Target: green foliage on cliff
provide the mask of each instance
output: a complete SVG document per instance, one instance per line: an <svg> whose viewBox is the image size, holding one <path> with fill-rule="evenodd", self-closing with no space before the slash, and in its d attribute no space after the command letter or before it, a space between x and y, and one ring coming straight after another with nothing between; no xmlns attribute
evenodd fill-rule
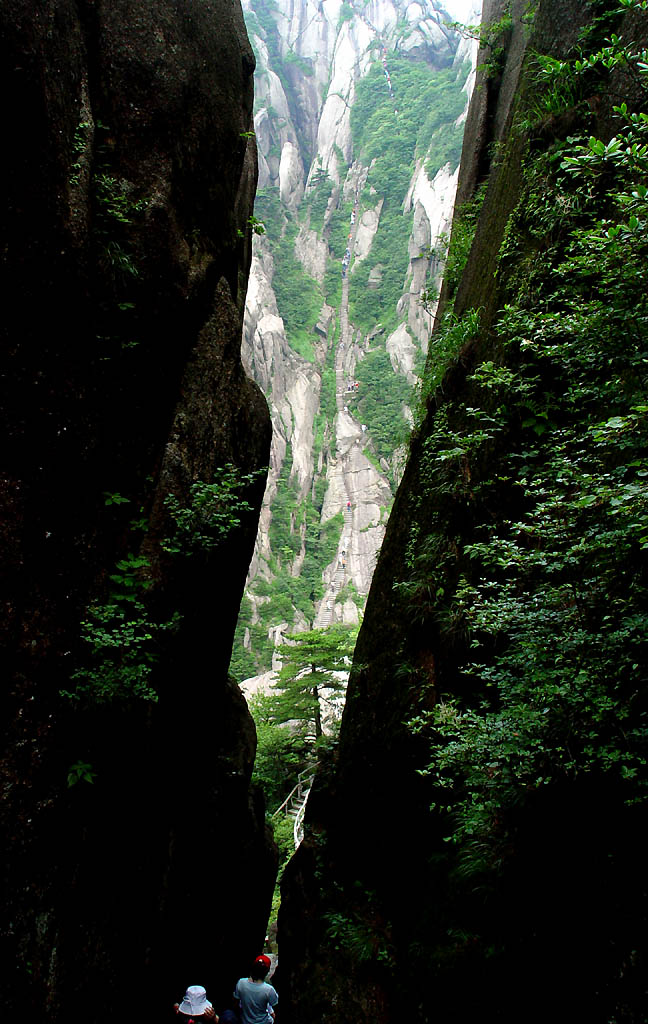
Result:
<svg viewBox="0 0 648 1024"><path fill-rule="evenodd" d="M397 106L389 94L380 59L357 85L351 113L354 156L371 168L356 211L359 218L368 207L381 209L378 232L369 258L356 264L349 276L349 317L352 324L368 333L381 321L385 335L365 357L357 361L354 374L361 383L360 391L347 399L350 410L368 428L366 456L384 474L385 461L393 467L394 449L404 441L409 428L403 413L411 390L404 376L394 372L383 341L403 316L395 309L407 286L408 246L414 213L403 214L403 203L415 165L426 159L431 176L448 160L453 168L458 161L462 130L453 124L465 105L464 85L468 67L434 69L419 59L389 51L388 60ZM340 181L337 185L317 159L298 211L283 210L277 188L259 189L254 213L266 226L264 249L269 248L274 261L273 285L290 346L315 363L314 328L323 300L339 309L342 295L341 261L347 246L354 203L349 181L342 187L348 168L343 152L334 145ZM283 621L291 623L314 620L312 602L322 596L321 571L333 558L341 527L338 517L323 526L319 520L325 476L315 483L312 494L300 499L288 452L273 504L269 538L273 554L267 567L276 582L252 587L259 622L239 622L232 670L239 676L268 668L272 648L266 632ZM335 451L334 425L336 413L334 348L330 346L323 366L323 346L316 349L321 376L320 413L315 424L316 442L312 461ZM294 241L302 224L314 229L328 243L329 257L322 287L305 274L295 256ZM246 18L250 30L264 36L273 68L279 72L291 106L295 97L286 82L294 79L294 67L280 69L276 4L255 3L256 15ZM253 648L242 652L239 645L247 627ZM269 109L271 123L278 115ZM407 33L404 21L398 32ZM287 603L294 604L292 616ZM390 471L393 484L397 473Z"/></svg>
<svg viewBox="0 0 648 1024"><path fill-rule="evenodd" d="M72 690L61 690L61 695L78 703L93 705L144 699L157 702L157 694L151 684L151 676L161 654L160 639L163 633L177 628L181 619L177 614L162 622L156 621L146 604L146 593L150 587L150 565L147 558L131 553L118 561L109 579L109 594L103 602L98 601L90 606L81 625L81 637L85 651L81 664L71 675Z"/></svg>
<svg viewBox="0 0 648 1024"><path fill-rule="evenodd" d="M494 357L477 363L470 379L471 407L461 409L448 402L438 412L422 450L417 518L429 504L442 511L439 533L430 535L414 526L408 554L409 575L399 585L416 619L434 622L449 641L469 649L452 696L440 689L436 708L416 723L431 737L430 767L464 873L497 872L515 850L520 809L544 789L589 781L628 804L647 802L648 714L645 686L648 643L648 241L648 114L616 106L616 135L609 141L585 134L556 140L546 153L531 146L525 161L523 194L510 219L500 253L498 274L507 284L507 304L495 319ZM646 52L632 53L614 36L607 48L553 68L553 76L571 76L577 93L593 64L601 76L623 58L648 89ZM552 62L546 62L549 95L553 95Z"/></svg>
<svg viewBox="0 0 648 1024"><path fill-rule="evenodd" d="M443 314L431 339L426 363L419 388L419 407L418 411L419 421L425 414L428 400L442 381L448 369L459 356L464 346L478 334L480 315L478 310L469 310L460 317L456 316L451 310L447 309Z"/></svg>
<svg viewBox="0 0 648 1024"><path fill-rule="evenodd" d="M405 278L408 266L408 245L412 224L412 216L402 214L402 193L399 199L395 193L381 211L379 227L370 256L359 265L354 266L350 279L350 317L354 324L369 332L379 322L388 330L395 328L400 318L396 311L397 304L405 290ZM379 282L369 285L369 275L375 267L379 268Z"/></svg>
<svg viewBox="0 0 648 1024"><path fill-rule="evenodd" d="M321 516L322 486L316 488L316 494L300 500L296 478L292 476L292 452L288 445L278 485L278 500L273 503L270 533L273 555L270 580L258 577L248 590L256 599L257 621L253 623L250 601L244 598L237 626L230 669L234 677L240 681L266 671L270 668L274 646L268 635L270 629L282 623L293 626L296 614L301 614L308 622L312 621L314 603L323 596L322 572L334 559L343 526L344 517L341 511L322 523ZM304 546L302 566L298 574L293 574L293 562ZM244 646L245 630L249 631L249 647Z"/></svg>
<svg viewBox="0 0 648 1024"><path fill-rule="evenodd" d="M479 216L486 192L486 186L482 185L471 199L454 212L450 244L446 253L442 252L438 254L445 264L444 269L444 283L447 290L448 303L452 301L463 272L467 263ZM443 245L442 238L439 243Z"/></svg>
<svg viewBox="0 0 648 1024"><path fill-rule="evenodd" d="M394 371L389 355L383 347L370 352L356 365L356 376L360 384L358 396L356 417L368 426L378 457L390 461L399 440L405 441L406 429L402 411L405 404L409 401L411 390L406 378Z"/></svg>
<svg viewBox="0 0 648 1024"><path fill-rule="evenodd" d="M232 463L215 469L213 482L197 481L189 487L189 503L184 506L173 493L165 498L165 506L173 523L169 536L162 541L162 548L169 553L189 557L209 552L218 546L232 530L240 525L242 514L252 512L253 508L243 495L261 474L266 475L267 469L251 474L242 474Z"/></svg>
<svg viewBox="0 0 648 1024"><path fill-rule="evenodd" d="M358 83L355 102L350 116L355 150L366 162L373 161L367 183L376 190L372 200L366 192L362 202L376 204L381 197L384 201L378 230L370 255L351 275L350 300L350 319L368 331L379 321L389 329L397 324L396 304L405 290L405 280L408 264L408 246L412 217L403 213L402 206L417 158L427 157L426 170L431 178L448 161L454 170L460 158L462 131L453 124L465 106L465 95L462 91L468 67L431 72L425 64L391 54L388 63L396 101L390 98L381 64L377 62L366 77ZM369 288L368 281L371 270L380 267L380 283Z"/></svg>
<svg viewBox="0 0 648 1024"><path fill-rule="evenodd" d="M149 606L148 594L152 585L151 564L147 556L132 551L117 561L106 582L106 594L88 607L79 628L84 652L80 666L71 676L72 689L62 691L62 696L87 704L101 704L142 699L157 701L157 694L150 680L162 654L164 634L176 629L181 621L178 612L161 622ZM252 507L243 495L265 470L245 475L231 464L216 468L212 483L198 481L191 485L186 506L173 493L167 496L165 504L171 523L168 534L160 543L161 549L176 557L193 558L207 555L226 540L231 531L240 525L242 515L252 512ZM129 504L129 500L116 492L104 492L105 505L115 510ZM132 519L127 527L133 543L141 539L141 532L146 529L146 520Z"/></svg>
<svg viewBox="0 0 648 1024"><path fill-rule="evenodd" d="M409 171L416 157L425 157L430 147L437 142L437 136L447 131L454 137L452 126L465 107L465 95L462 91L469 69L467 65L432 72L426 64L389 53L388 63L395 96L395 103L390 99L381 64L376 61L367 76L358 83L356 99L351 114L351 125L355 149L364 157L378 161L368 181L381 192L390 192L397 179L401 185L401 201L407 190ZM431 168L433 176L442 164Z"/></svg>
<svg viewBox="0 0 648 1024"><path fill-rule="evenodd" d="M312 174L310 182L305 194L304 201L310 208L310 227L316 230L321 234L325 215L332 188L332 183L326 171L320 167L316 172Z"/></svg>
<svg viewBox="0 0 648 1024"><path fill-rule="evenodd" d="M255 214L265 225L267 238L274 262L274 273L272 282L276 297L278 310L284 322L287 339L292 348L308 361L314 361L314 338L313 329L319 317L323 299L319 285L305 271L295 255L295 241L298 229L297 223L285 216L280 203L278 187L258 190L255 206Z"/></svg>
<svg viewBox="0 0 648 1024"><path fill-rule="evenodd" d="M261 785L265 797L267 810L270 814L276 810L294 786L297 775L306 766L311 748L302 735L276 723L272 710L273 697L255 693L250 699L249 707L255 723L257 738L257 750L252 781Z"/></svg>
<svg viewBox="0 0 648 1024"><path fill-rule="evenodd" d="M113 169L114 157L109 127L98 121L95 128L95 142L96 156L90 186L93 208L92 232L100 255L100 262L120 291L128 285L129 279L138 277L140 273L129 229L134 222L141 218L148 205L148 199L135 194L132 183L122 178L118 180ZM78 184L83 156L83 150L89 147L89 124L83 121L77 128L74 139L76 160L72 165L73 173L70 179L72 185Z"/></svg>

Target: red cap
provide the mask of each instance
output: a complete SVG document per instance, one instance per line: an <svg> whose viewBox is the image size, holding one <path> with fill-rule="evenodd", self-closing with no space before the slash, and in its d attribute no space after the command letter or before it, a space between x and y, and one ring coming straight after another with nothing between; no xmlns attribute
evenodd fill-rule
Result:
<svg viewBox="0 0 648 1024"><path fill-rule="evenodd" d="M266 954L261 954L255 958L255 963L261 963L265 966L269 968L271 965L271 960Z"/></svg>

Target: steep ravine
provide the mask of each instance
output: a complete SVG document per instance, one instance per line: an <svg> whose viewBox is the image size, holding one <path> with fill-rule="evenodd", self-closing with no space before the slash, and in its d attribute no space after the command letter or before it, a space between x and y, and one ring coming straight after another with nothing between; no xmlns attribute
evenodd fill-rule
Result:
<svg viewBox="0 0 648 1024"><path fill-rule="evenodd" d="M512 5L485 3L484 23L505 21L501 52L486 49L467 121L454 240L466 269L444 284L442 301L465 333L443 320L432 339L426 372L434 379L436 358L446 358L447 373L429 400L392 509L358 640L337 751L322 765L307 805L305 839L284 874L279 929L282 992L288 1024L305 1024L331 1014L346 1020L397 1021L587 1021L593 1024L646 1021L646 881L642 860L646 770L646 625L648 614L644 533L646 426L638 411L646 401L646 318L645 165L605 150L613 135L632 131L632 115L645 109L645 7L564 0ZM635 55L601 67L620 39ZM631 224L618 191L640 212ZM612 110L624 98L628 111Z"/></svg>
<svg viewBox="0 0 648 1024"><path fill-rule="evenodd" d="M283 4L249 0L243 7L256 58L255 130L261 159L256 214L265 224L266 234L256 236L244 331L243 360L270 400L274 426L270 476L235 643L232 670L240 679L270 668L285 633L331 622L357 623L362 612L395 487L402 469L402 445L412 423L411 393L426 350L431 319L421 302L422 293L440 284L440 259L434 252L448 228L456 182L461 126L473 76L467 72L475 47L451 28L452 16L478 21L480 3L458 3L449 11L434 0L417 5L381 0L366 4ZM367 113L354 118L354 107L361 92ZM365 139L361 132L375 107L374 126ZM424 103L414 111L418 91L431 90ZM376 142L381 131L387 134L384 146ZM345 390L359 376L359 389ZM350 522L344 519L350 501Z"/></svg>
<svg viewBox="0 0 648 1024"><path fill-rule="evenodd" d="M256 178L256 153L251 131L253 57L238 4L127 0L106 3L9 0L2 5L0 39L5 116L2 165L1 502L3 687L2 692L2 1008L6 1019L109 1022L125 1016L161 1020L189 983L203 982L217 1003L226 1000L242 963L262 942L276 864L261 801L248 790L255 746L254 726L239 691L227 676L236 612L253 548L270 444L270 423L263 395L241 368L240 343L252 234L249 225ZM239 525L225 524L225 538L195 516L195 494L205 494L228 464L239 475L254 474ZM148 687L157 692L158 702L136 695Z"/></svg>

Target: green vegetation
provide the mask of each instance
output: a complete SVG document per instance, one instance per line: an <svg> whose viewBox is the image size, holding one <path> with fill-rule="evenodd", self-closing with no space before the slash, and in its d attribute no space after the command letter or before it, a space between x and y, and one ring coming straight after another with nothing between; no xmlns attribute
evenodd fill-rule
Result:
<svg viewBox="0 0 648 1024"><path fill-rule="evenodd" d="M355 148L362 156L379 161L367 181L381 193L395 194L398 182L401 203L409 182L409 174L416 156L425 156L436 134L445 126L450 127L465 108L465 95L462 91L469 70L468 65L432 72L427 65L392 53L388 59L399 115L394 114L394 107L384 82L382 65L376 61L367 76L358 83L356 98L351 114L351 125Z"/></svg>
<svg viewBox="0 0 648 1024"><path fill-rule="evenodd" d="M404 442L408 432L407 425L402 413L403 406L409 401L411 388L406 378L393 370L389 355L383 347L369 352L356 366L356 377L360 384L357 405L357 417L367 425L378 456L390 462L398 443Z"/></svg>
<svg viewBox="0 0 648 1024"><path fill-rule="evenodd" d="M335 308L339 308L341 302L342 292L340 261L331 261L326 268L324 282L324 297L326 302Z"/></svg>
<svg viewBox="0 0 648 1024"><path fill-rule="evenodd" d="M198 481L191 485L189 492L189 503L186 507L182 506L175 495L169 494L165 499L165 506L174 524L171 535L163 540L162 547L165 551L190 557L211 551L221 543L232 530L240 525L240 516L254 509L240 494L251 486L261 474L266 475L266 468L255 473L243 474L231 463L215 469L213 483Z"/></svg>
<svg viewBox="0 0 648 1024"><path fill-rule="evenodd" d="M150 565L146 558L132 553L118 561L110 579L111 586L109 595L105 602L91 605L81 625L81 639L89 650L87 660L71 676L73 690L62 690L61 695L77 702L99 704L136 699L157 701L157 695L150 682L152 671L160 656L159 637L161 633L177 628L181 618L176 614L165 622L155 622L145 603L144 596L150 585Z"/></svg>
<svg viewBox="0 0 648 1024"><path fill-rule="evenodd" d="M157 695L151 684L151 676L161 656L160 636L179 627L180 616L177 612L164 621L158 621L148 606L147 595L152 585L150 561L146 556L131 552L117 562L107 581L107 597L90 605L81 624L81 637L86 653L81 665L71 676L72 689L60 691L62 695L77 702L99 704L136 699L157 701ZM189 506L183 507L174 495L168 495L165 504L173 524L171 535L161 540L162 549L176 556L192 557L210 552L240 525L242 514L252 511L252 507L241 495L265 470L245 475L229 464L216 470L211 484L199 481L191 486ZM118 510L131 502L119 493L105 491L104 505ZM140 518L129 521L128 530L134 540L147 526L146 519Z"/></svg>
<svg viewBox="0 0 648 1024"><path fill-rule="evenodd" d="M299 488L297 480L292 471L292 447L287 443L286 452L279 477L277 481L277 492L272 505L272 519L269 532L269 538L274 555L282 561L286 560L291 561L300 549L301 545L301 538L299 529L295 529Z"/></svg>
<svg viewBox="0 0 648 1024"><path fill-rule="evenodd" d="M69 767L67 782L69 789L80 781L84 781L91 784L93 783L97 773L93 770L93 766L89 763L85 762L77 762Z"/></svg>
<svg viewBox="0 0 648 1024"><path fill-rule="evenodd" d="M397 323L396 305L403 292L408 263L408 242L411 231L411 215L403 216L402 206L417 157L427 156L426 169L431 178L448 161L454 169L459 162L462 134L453 123L465 107L465 96L462 91L468 68L448 69L431 73L427 65L391 54L389 64L396 97L398 116L384 82L382 65L377 61L366 77L358 83L351 121L355 151L368 163L374 161L366 184L377 190L371 201L366 193L362 200L375 206L380 198L384 200L379 227L370 256L352 273L350 281L350 318L360 327L369 331L379 320L390 331ZM380 286L372 290L368 286L369 274L377 264L382 269Z"/></svg>
<svg viewBox="0 0 648 1024"><path fill-rule="evenodd" d="M249 699L250 711L254 719L257 736L257 750L252 781L262 786L268 811L272 813L278 808L294 786L297 775L304 769L312 755L312 747L301 734L277 723L272 710L274 698L261 694L256 694Z"/></svg>
<svg viewBox="0 0 648 1024"><path fill-rule="evenodd" d="M76 187L80 181L80 174L82 167L81 156L89 145L92 126L91 122L85 121L81 121L76 127L73 139L73 156L77 159L74 159L71 165L71 173L69 177L69 184Z"/></svg>
<svg viewBox="0 0 648 1024"><path fill-rule="evenodd" d="M234 677L240 680L259 674L270 669L274 647L268 636L268 630L282 622L293 624L297 610L312 622L314 605L323 595L322 574L324 569L334 558L343 526L343 512L321 523L321 510L325 484L325 478L317 478L314 495L300 500L296 479L292 476L292 452L288 445L278 484L277 495L272 507L272 518L269 535L274 556L270 567L273 575L271 581L258 577L247 591L259 600L257 604L258 621L252 624L251 602L244 598L237 626L230 669ZM304 544L304 557L299 575L292 575L292 562ZM246 628L250 633L250 650L243 646Z"/></svg>
<svg viewBox="0 0 648 1024"><path fill-rule="evenodd" d="M479 216L486 193L486 183L478 188L473 197L456 210L453 218L450 244L445 258L444 281L447 291L447 301L451 303L468 260Z"/></svg>
<svg viewBox="0 0 648 1024"><path fill-rule="evenodd" d="M479 311L469 310L461 318L448 310L443 315L431 339L428 355L419 390L418 409L418 417L419 421L425 416L427 404L430 397L441 383L446 372L459 355L464 345L478 334L479 324Z"/></svg>
<svg viewBox="0 0 648 1024"><path fill-rule="evenodd" d="M347 896L340 887L336 891L336 896L345 906L345 910L331 911L325 915L327 940L333 950L344 955L353 962L359 964L381 964L388 968L393 966L393 947L390 940L391 927L389 923L383 921L376 908L378 902L376 896L362 887L360 881L355 883L357 902L352 900L351 907Z"/></svg>
<svg viewBox="0 0 648 1024"><path fill-rule="evenodd" d="M274 261L273 287L276 295L278 310L284 321L287 339L292 348L311 363L315 358L313 329L318 320L323 300L319 286L316 281L307 275L294 253L294 246L298 228L296 223L283 215L277 187L258 190L255 206L255 213L264 225L269 247Z"/></svg>
<svg viewBox="0 0 648 1024"><path fill-rule="evenodd" d="M349 230L350 217L353 206L352 201L344 201L332 213L328 222L328 243L332 258L337 262L336 271L340 275L340 262L347 246L347 238Z"/></svg>
<svg viewBox="0 0 648 1024"><path fill-rule="evenodd" d="M316 230L321 235L323 227L324 218L333 185L326 171L320 167L311 177L305 196L305 202L310 208L310 227Z"/></svg>
<svg viewBox="0 0 648 1024"><path fill-rule="evenodd" d="M279 862L268 928L270 935L275 930L280 901L280 884L285 866L294 852L294 820L292 816L280 814L272 817L296 784L298 775L313 762L313 745L300 733L287 726L277 724L272 711L273 697L255 693L248 702L255 723L257 738L257 749L252 781L262 789L266 802L266 819L272 830L274 840L278 848Z"/></svg>
<svg viewBox="0 0 648 1024"><path fill-rule="evenodd" d="M510 220L500 255L499 275L507 284L507 303L495 322L497 357L477 364L470 379L471 407L460 409L447 402L437 413L422 453L420 492L408 555L409 576L398 584L416 619L436 622L448 641L467 651L452 697L440 685L437 706L415 723L431 739L429 774L435 783L449 838L457 847L462 874L489 885L513 850L524 807L546 790L589 783L600 793L617 793L625 805L646 804L648 740L646 693L648 609L645 557L648 546L648 192L648 114L616 105L617 130L610 142L590 135L557 138L547 152L531 145L525 162L523 195ZM561 105L567 92L554 86L572 76L575 93L585 93L593 65L601 77L623 59L648 90L646 52L631 53L614 35L604 47L570 62L546 62L546 94ZM429 506L440 510L439 532L425 534L423 519ZM451 518L469 505L475 521L463 534ZM528 132L545 117L536 106L522 116ZM506 451L506 458L492 460L494 450Z"/></svg>
<svg viewBox="0 0 648 1024"><path fill-rule="evenodd" d="M289 50L285 57L285 64L294 66L298 69L300 74L306 77L313 77L314 71L311 62L297 54L293 50Z"/></svg>
<svg viewBox="0 0 648 1024"><path fill-rule="evenodd" d="M412 215L402 215L402 197L384 205L380 217L380 223L372 249L372 254L354 269L350 277L350 320L368 333L380 322L389 332L396 327L399 319L395 308L405 290L405 278L408 266L408 243L412 226ZM369 276L375 265L381 269L380 284L369 287Z"/></svg>
<svg viewBox="0 0 648 1024"><path fill-rule="evenodd" d="M244 595L240 607L234 639L229 671L233 678L239 682L257 675L263 670L261 666L270 666L272 658L273 647L267 636L267 632L255 628L252 624L252 602L248 596ZM244 645L246 629L250 631L250 638L256 657Z"/></svg>
<svg viewBox="0 0 648 1024"><path fill-rule="evenodd" d="M354 14L352 5L347 0L343 0L340 11L338 22L338 28L347 21L353 20Z"/></svg>
<svg viewBox="0 0 648 1024"><path fill-rule="evenodd" d="M268 928L275 928L280 898L279 887L284 868L294 851L293 833L294 819L288 816L271 817L294 787L299 773L314 763L314 758L322 745L326 746L328 738L322 736L321 703L328 704L335 714L335 698L344 693L345 681L340 675L347 672L353 652L357 631L342 626L293 635L291 644L282 646L283 666L273 695L256 695L250 699L250 706L257 732L257 752L252 780L263 789L267 801L268 817L279 851L279 869Z"/></svg>
<svg viewBox="0 0 648 1024"><path fill-rule="evenodd" d="M350 668L357 631L344 626L332 626L328 628L294 634L291 638L291 643L281 647L282 665L276 686L276 692L270 707L271 718L278 723L301 722L306 731L312 730L317 741L322 735L322 702L328 705L334 715L340 696L345 692L346 680L339 677Z"/></svg>
<svg viewBox="0 0 648 1024"><path fill-rule="evenodd" d="M488 49L487 59L479 66L479 70L484 70L489 77L495 77L502 71L505 53L505 40L513 25L510 2L501 17L488 23L477 26L468 26L458 22L452 23L451 27L456 28L463 37L477 40L481 48Z"/></svg>
<svg viewBox="0 0 648 1024"><path fill-rule="evenodd" d="M398 109L397 115L385 83L381 60L377 60L366 79L358 83L351 119L355 155L372 168L357 212L383 201L379 227L371 256L356 266L349 279L351 322L368 333L380 321L384 328L383 340L401 319L395 309L405 289L412 215L403 216L402 205L416 161L426 158L431 176L448 161L454 168L459 158L462 131L453 124L465 105L463 89L468 67L434 70L418 60L391 53L389 63ZM315 362L314 329L324 300L339 309L342 287L340 263L347 244L353 201L344 198L322 166L315 167L298 215L282 209L278 188L265 188L258 191L254 215L266 226L265 244L274 259L273 285L290 346L304 357ZM273 555L267 568L272 582L256 581L251 587L257 621L252 624L252 604L244 603L235 639L232 672L241 679L270 668L273 647L267 632L280 622L313 621L313 603L322 597L321 571L333 559L344 520L341 514L324 525L319 521L326 476L315 479L313 494L300 499L296 478L292 474L292 453L288 449L273 504L269 539ZM409 426L402 413L411 393L405 377L394 372L382 340L355 367L361 390L348 401L356 416L367 425L373 444L366 454L379 469L381 459L392 465L394 448L406 438ZM299 223L307 223L327 241L330 255L322 288L305 274L293 251ZM315 424L315 462L323 448L333 444L332 429L336 414L334 347L329 347L325 365L321 366L320 412ZM249 28L266 39L273 68L281 68L274 2L259 7L256 18L247 18ZM286 68L280 73L291 104L293 70ZM368 276L378 263L381 269L380 280L368 288ZM342 180L348 170L343 153L335 149ZM342 9L342 21L354 15L351 3ZM332 194L338 203L323 224ZM242 648L246 629L250 632L248 649ZM297 577L294 560L304 557Z"/></svg>
<svg viewBox="0 0 648 1024"><path fill-rule="evenodd" d="M139 270L129 231L130 226L141 217L148 205L148 198L137 197L133 184L125 179L118 180L111 172L112 144L110 140L110 129L98 120L95 130L96 165L93 170L90 184L93 203L93 233L100 252L101 262L116 283L122 287L132 278L139 277ZM88 125L82 123L75 134L75 154L79 155L83 137L87 132ZM73 164L75 172L72 180L78 180L79 166L78 161Z"/></svg>

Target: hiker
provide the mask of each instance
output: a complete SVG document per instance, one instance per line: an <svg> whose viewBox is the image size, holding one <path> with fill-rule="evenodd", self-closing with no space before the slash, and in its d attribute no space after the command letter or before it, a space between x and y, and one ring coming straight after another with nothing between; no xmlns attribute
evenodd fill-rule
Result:
<svg viewBox="0 0 648 1024"><path fill-rule="evenodd" d="M189 1019L203 1021L211 1021L218 1024L219 1019L214 1010L212 1004L206 999L206 989L202 986L189 986L181 1003L174 1004L174 1008L175 1012Z"/></svg>
<svg viewBox="0 0 648 1024"><path fill-rule="evenodd" d="M233 995L240 1001L241 1016L243 1024L267 1024L274 1021L274 1008L278 1001L278 995L275 988L264 981L271 965L270 958L265 955L260 955L254 959L248 978L239 978Z"/></svg>

